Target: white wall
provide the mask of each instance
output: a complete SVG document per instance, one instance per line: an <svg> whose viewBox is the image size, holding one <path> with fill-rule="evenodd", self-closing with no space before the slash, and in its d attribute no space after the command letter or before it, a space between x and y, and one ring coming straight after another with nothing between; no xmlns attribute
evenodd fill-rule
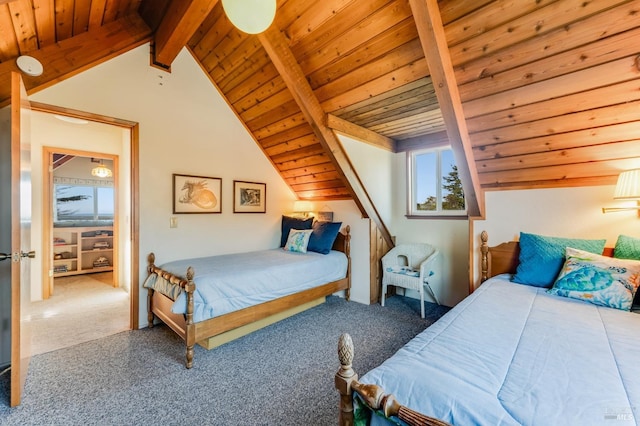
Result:
<svg viewBox="0 0 640 426"><path fill-rule="evenodd" d="M339 138L354 168L357 172L375 206L378 213L387 226L391 223L393 212L393 169L392 169L394 154L390 152L339 134Z"/></svg>
<svg viewBox="0 0 640 426"><path fill-rule="evenodd" d="M603 214L602 207L624 207L630 204L612 199L615 186L606 186L526 190L518 191L494 191L486 193L486 220L478 220L473 223L474 254L479 254L480 234L485 229L488 234L490 247L506 241L518 240L520 231L556 237L607 239L607 246L614 246L619 234L623 234L640 238L640 219L635 211L618 212ZM474 263L475 284L478 285L480 270L479 256L476 256Z"/></svg>
<svg viewBox="0 0 640 426"><path fill-rule="evenodd" d="M140 271L141 283L145 276L145 258L153 250L159 263L175 259L276 247L280 238L280 221L282 213L292 211L295 197L249 134L187 51L183 50L172 65L171 75L149 67L149 45L144 45L32 96L32 100L137 122L140 126ZM178 228L168 228L172 213L172 173L222 177L222 214L178 215ZM232 184L234 179L267 183L267 214L233 214ZM335 220L360 220L352 202L345 202ZM368 300L368 275L366 282L354 279L353 300ZM352 242L358 246L366 239L368 248L368 228L351 223L352 227ZM140 290L140 325L146 325L146 298ZM361 265L366 258L368 272L368 251L354 251L353 265ZM354 288L359 285L366 285L365 289ZM367 298L360 296L366 291Z"/></svg>

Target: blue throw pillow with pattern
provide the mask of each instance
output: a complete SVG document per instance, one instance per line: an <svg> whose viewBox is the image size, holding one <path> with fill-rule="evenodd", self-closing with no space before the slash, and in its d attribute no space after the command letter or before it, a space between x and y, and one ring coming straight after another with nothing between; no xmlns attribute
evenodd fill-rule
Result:
<svg viewBox="0 0 640 426"><path fill-rule="evenodd" d="M560 296L583 300L598 305L629 311L640 282L640 261L607 257L568 247L566 251L566 261L555 283L548 293Z"/></svg>

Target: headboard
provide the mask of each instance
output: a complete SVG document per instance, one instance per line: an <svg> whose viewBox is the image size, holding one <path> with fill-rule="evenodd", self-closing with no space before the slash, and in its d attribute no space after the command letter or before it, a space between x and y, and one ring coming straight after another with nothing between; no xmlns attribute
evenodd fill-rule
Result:
<svg viewBox="0 0 640 426"><path fill-rule="evenodd" d="M519 243L516 241L505 242L493 247L488 247L488 235L486 231L482 231L481 236L481 282L485 281L489 278L493 276L505 273L515 274L518 263L520 250L519 249ZM613 257L613 247L605 247L602 254L606 256Z"/></svg>

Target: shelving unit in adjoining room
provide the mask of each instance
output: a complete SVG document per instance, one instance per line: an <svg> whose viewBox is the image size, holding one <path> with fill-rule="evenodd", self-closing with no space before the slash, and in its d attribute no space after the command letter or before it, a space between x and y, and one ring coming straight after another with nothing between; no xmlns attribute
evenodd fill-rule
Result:
<svg viewBox="0 0 640 426"><path fill-rule="evenodd" d="M56 227L53 231L53 277L60 277L92 273L113 271L113 265L115 254L113 226L101 226L99 227Z"/></svg>

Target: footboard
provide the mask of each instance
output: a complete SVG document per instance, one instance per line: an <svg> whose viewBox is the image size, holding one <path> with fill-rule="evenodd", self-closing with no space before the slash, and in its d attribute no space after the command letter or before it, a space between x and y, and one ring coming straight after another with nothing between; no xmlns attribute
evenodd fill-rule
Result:
<svg viewBox="0 0 640 426"><path fill-rule="evenodd" d="M155 291L151 288L148 289L148 321L149 327L153 327L154 315L159 318L185 340L186 346L186 368L193 367L194 348L196 341L195 325L193 320L195 283L193 282L194 272L193 268L189 267L186 272L186 278L180 277L155 266L155 257L154 253L150 253L148 257L148 271L149 275L154 274L181 288L186 294L187 304L184 316L184 324L181 319L182 315L178 316L171 313L170 304L154 303L154 297L158 297L162 295L154 295Z"/></svg>
<svg viewBox="0 0 640 426"><path fill-rule="evenodd" d="M338 344L338 354L341 366L335 376L335 386L340 394L340 401L339 426L352 426L354 422L354 410L353 397L357 394L371 410L382 412L386 418L396 417L411 426L446 426L450 424L440 420L424 415L398 403L393 395L386 394L380 386L360 383L357 375L352 368L352 363L354 356L354 347L350 335L345 333L340 338Z"/></svg>

